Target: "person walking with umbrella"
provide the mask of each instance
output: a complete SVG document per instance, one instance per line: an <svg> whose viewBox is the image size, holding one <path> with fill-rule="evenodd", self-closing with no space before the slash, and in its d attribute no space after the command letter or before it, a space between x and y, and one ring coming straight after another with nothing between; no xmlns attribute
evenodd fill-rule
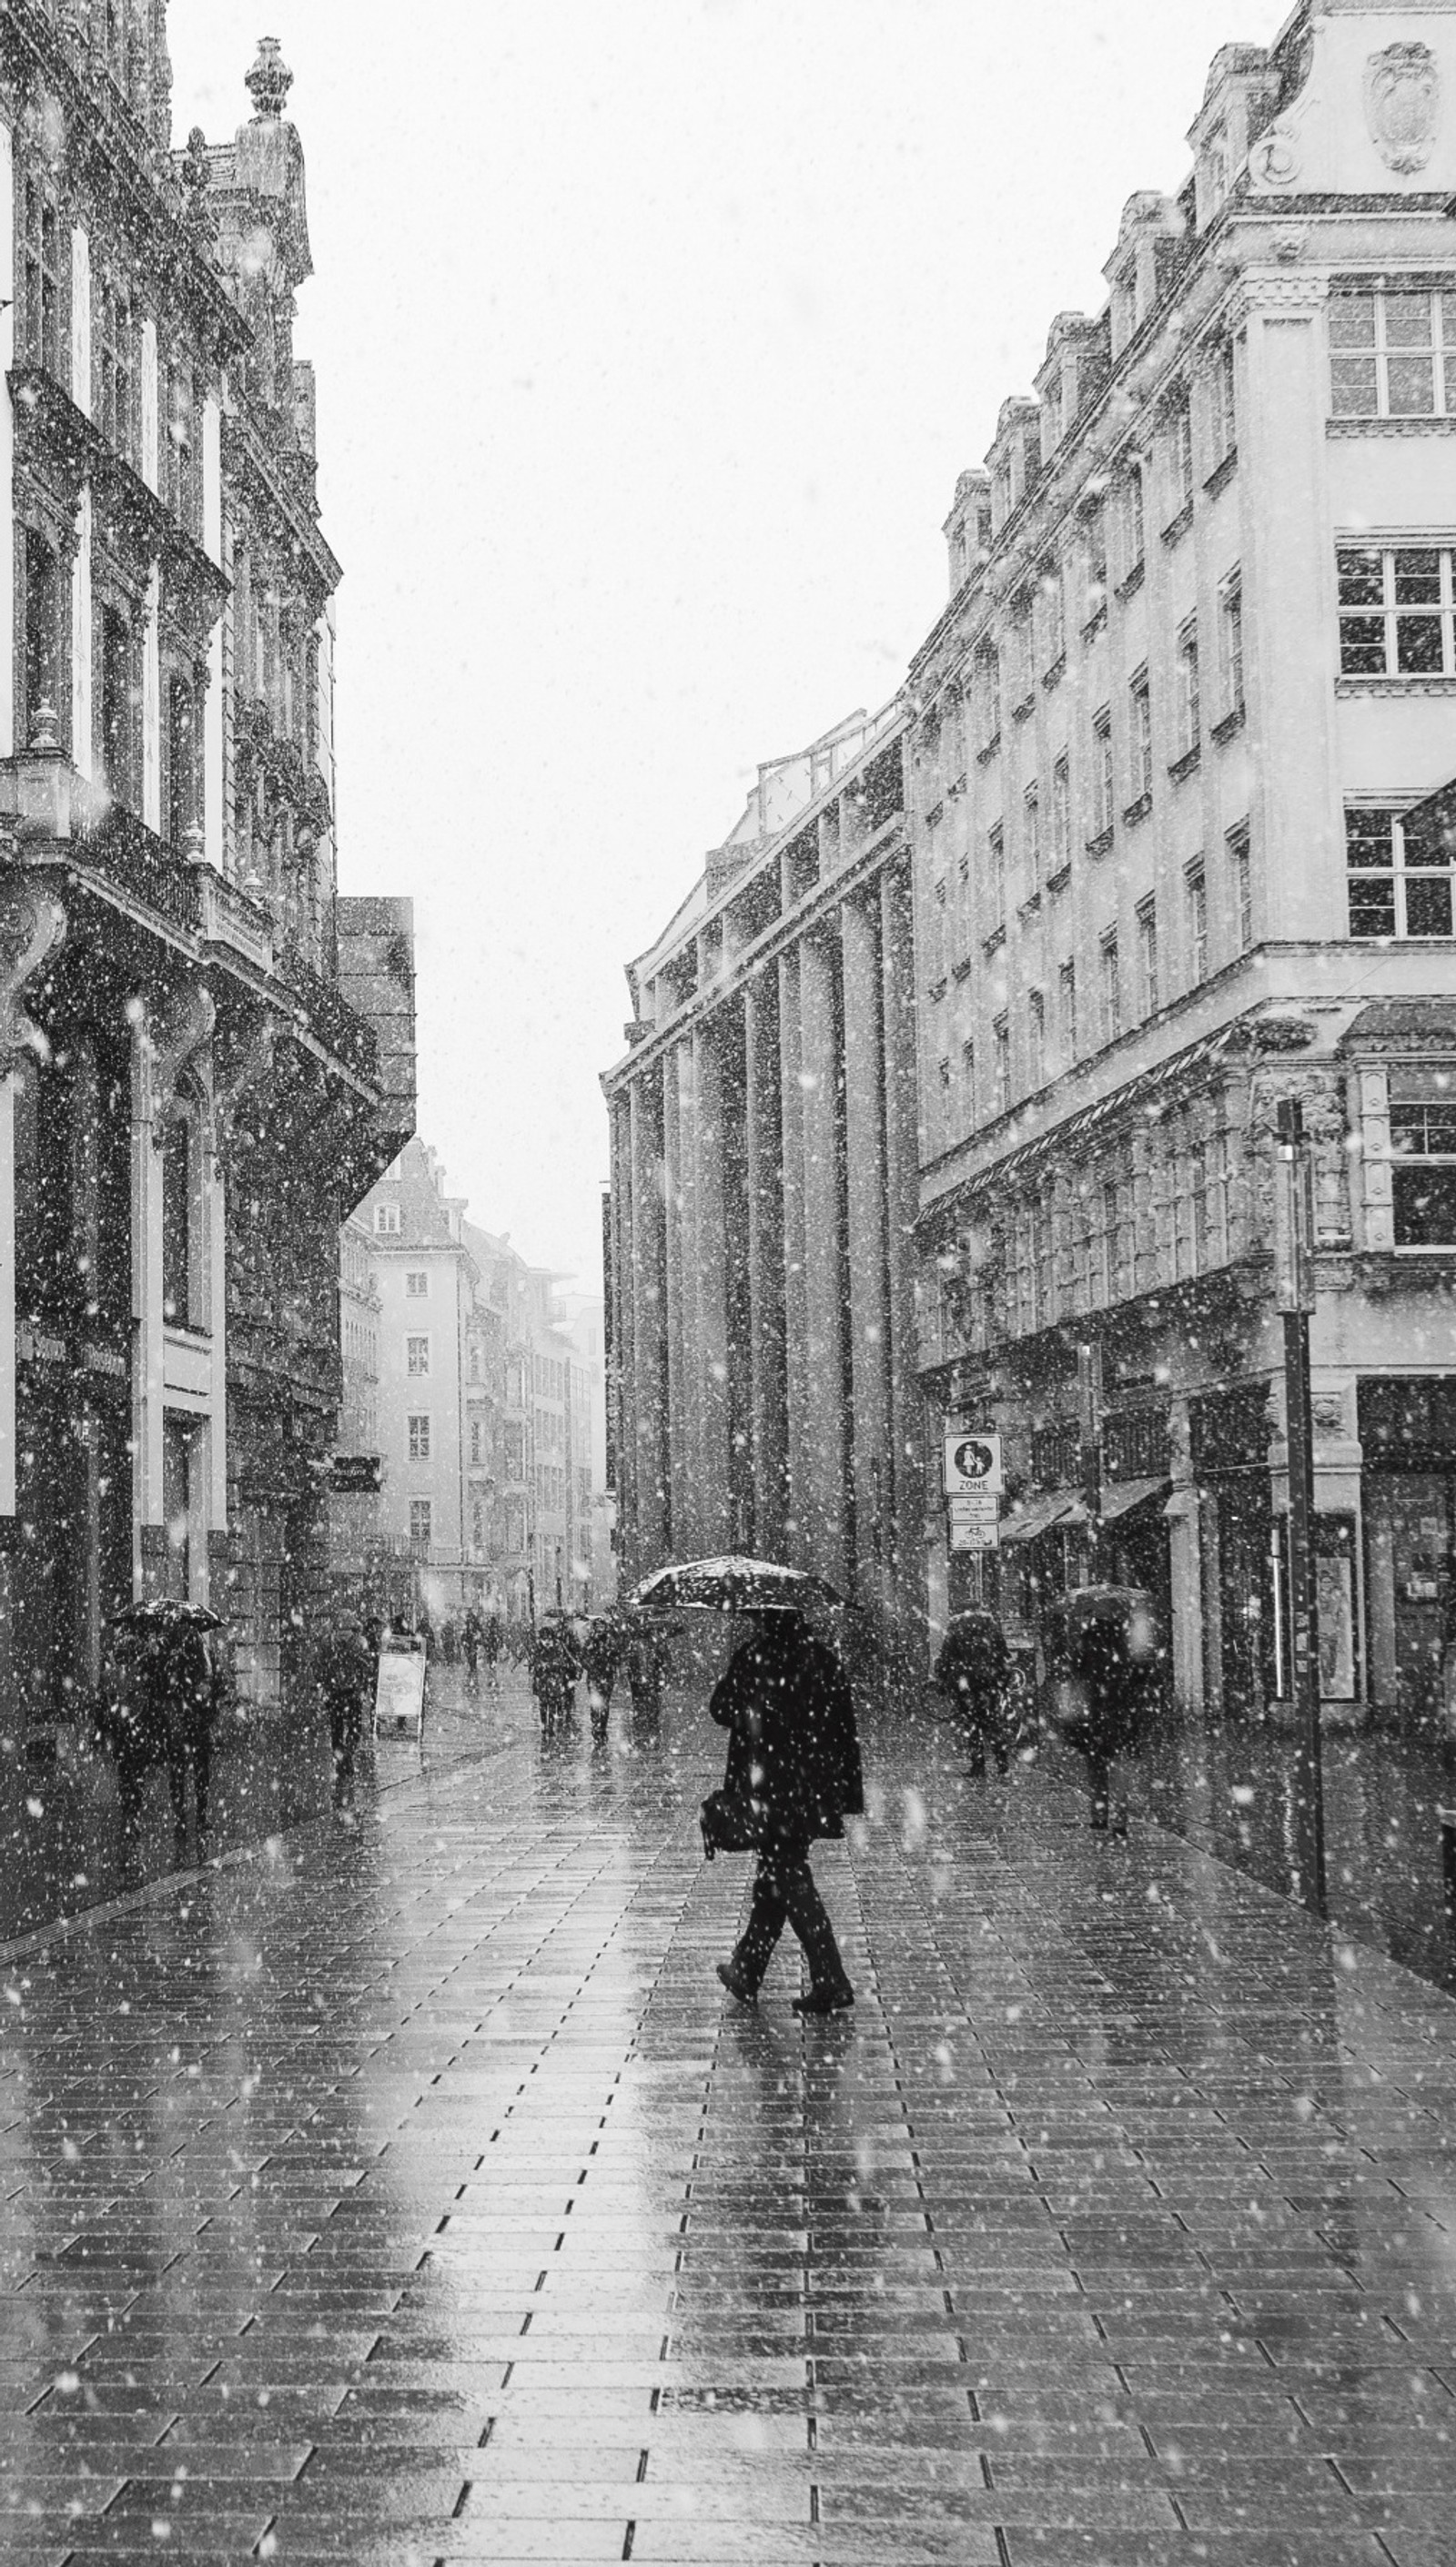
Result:
<svg viewBox="0 0 1456 2567"><path fill-rule="evenodd" d="M750 1615L750 1635L737 1650L710 1700L711 1717L730 1734L724 1791L704 1806L705 1851L752 1846L758 1858L748 1922L731 1956L718 1965L718 1976L736 2001L752 2005L785 1921L793 1926L808 1965L810 1985L793 2003L800 2015L830 2014L855 2002L831 1923L809 1867L809 1849L815 1839L843 1837L845 1817L863 1810L862 1772L852 1697L843 1667L832 1647L811 1632L797 1603L759 1610Z"/></svg>
<svg viewBox="0 0 1456 2567"><path fill-rule="evenodd" d="M1009 1697L1011 1668L1010 1655L1001 1623L988 1610L974 1608L953 1616L935 1666L934 1683L956 1706L969 1733L972 1776L985 1780L989 1747L1002 1776L1009 1768L1011 1737Z"/></svg>

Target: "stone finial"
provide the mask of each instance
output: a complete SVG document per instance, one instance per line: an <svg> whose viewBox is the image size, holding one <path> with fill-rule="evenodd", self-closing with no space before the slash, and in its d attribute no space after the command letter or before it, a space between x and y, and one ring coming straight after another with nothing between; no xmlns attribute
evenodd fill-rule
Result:
<svg viewBox="0 0 1456 2567"><path fill-rule="evenodd" d="M258 121L277 121L282 115L294 77L282 60L279 40L274 37L264 37L259 40L258 58L246 77L246 85L254 103L255 116Z"/></svg>

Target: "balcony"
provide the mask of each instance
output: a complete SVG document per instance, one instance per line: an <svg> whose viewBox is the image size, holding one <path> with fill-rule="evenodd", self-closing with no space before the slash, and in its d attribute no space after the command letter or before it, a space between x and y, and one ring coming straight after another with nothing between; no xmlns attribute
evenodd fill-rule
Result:
<svg viewBox="0 0 1456 2567"><path fill-rule="evenodd" d="M373 1083L379 1078L379 1039L372 1025L359 1015L335 987L298 956L285 956L279 959L279 972L305 1006L310 1028L318 1040L359 1077Z"/></svg>

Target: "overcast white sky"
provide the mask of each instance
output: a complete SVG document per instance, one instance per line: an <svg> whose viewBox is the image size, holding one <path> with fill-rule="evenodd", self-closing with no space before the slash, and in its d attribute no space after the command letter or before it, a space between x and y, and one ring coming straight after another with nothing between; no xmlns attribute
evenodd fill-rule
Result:
<svg viewBox="0 0 1456 2567"><path fill-rule="evenodd" d="M606 1130L598 1076L623 1050L624 963L652 941L738 814L755 765L891 695L946 594L941 524L960 468L983 457L1004 396L1027 389L1056 310L1097 307L1122 203L1136 187L1177 185L1211 54L1225 41L1271 41L1286 0L441 0L415 13L373 0L170 0L176 129L222 140L249 110L242 80L263 31L281 38L307 160L315 277L300 296L299 350L318 363L324 524L347 573L339 601L341 878L345 889L414 894L420 979L420 1125L482 1226L508 1231L527 1257L596 1282Z"/></svg>

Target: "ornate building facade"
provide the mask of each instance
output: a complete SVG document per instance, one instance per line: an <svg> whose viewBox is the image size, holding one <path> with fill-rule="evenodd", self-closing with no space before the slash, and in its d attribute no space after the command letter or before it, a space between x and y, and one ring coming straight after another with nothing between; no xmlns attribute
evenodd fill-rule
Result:
<svg viewBox="0 0 1456 2567"><path fill-rule="evenodd" d="M859 713L797 756L763 766L745 812L655 946L631 967L630 1054L604 1081L611 1123L611 1400L622 1576L628 1586L666 1560L734 1550L815 1569L862 1609L889 1649L918 1645L921 1621L922 1457L913 1314L916 1154L910 873L904 802L905 707L897 701L872 720Z"/></svg>
<svg viewBox="0 0 1456 2567"><path fill-rule="evenodd" d="M951 602L911 668L922 1172L922 1375L932 1427L999 1426L1013 1467L1000 1553L985 1563L949 1554L941 1510L929 1514L930 1592L937 1617L989 1578L1004 1607L1032 1626L1047 1591L1096 1566L1154 1586L1171 1614L1179 1689L1188 1703L1253 1710L1289 1691L1285 1607L1288 1453L1272 1249L1275 1113L1298 1097L1313 1142L1317 1288L1312 1341L1322 1690L1328 1702L1433 1718L1456 1564L1452 1286L1456 1280L1456 836L1440 791L1455 769L1456 7L1329 0L1297 10L1275 48L1225 47L1192 130L1193 172L1177 196L1129 199L1098 315L1057 317L1031 399L1007 402L985 469L963 475L949 522Z"/></svg>
<svg viewBox="0 0 1456 2567"><path fill-rule="evenodd" d="M340 574L318 523L312 376L292 358L294 292L311 273L301 143L283 112L291 79L269 39L247 79L255 111L228 145L172 151L164 4L18 0L0 11L0 471L12 496L0 524L0 896L4 1068L0 1108L0 1677L31 1734L53 1732L102 1681L110 1617L137 1592L163 1586L215 1604L233 1627L241 1694L264 1707L287 1698L326 1564L323 1504L340 1394L338 1224L400 1145L413 1117L413 972L408 905L341 901L334 870L331 599ZM379 908L398 912L381 951Z"/></svg>

